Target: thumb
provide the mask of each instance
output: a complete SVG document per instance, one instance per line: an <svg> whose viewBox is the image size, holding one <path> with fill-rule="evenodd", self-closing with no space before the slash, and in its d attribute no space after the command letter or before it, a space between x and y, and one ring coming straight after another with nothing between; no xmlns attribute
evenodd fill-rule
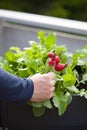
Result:
<svg viewBox="0 0 87 130"><path fill-rule="evenodd" d="M56 75L55 74L54 72L48 72L47 75L49 78L54 79Z"/></svg>

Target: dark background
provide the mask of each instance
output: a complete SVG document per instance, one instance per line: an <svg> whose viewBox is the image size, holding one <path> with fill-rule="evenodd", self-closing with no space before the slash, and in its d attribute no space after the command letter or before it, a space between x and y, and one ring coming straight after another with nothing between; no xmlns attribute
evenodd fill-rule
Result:
<svg viewBox="0 0 87 130"><path fill-rule="evenodd" d="M15 11L19 11L24 12L31 13L44 15L57 17L61 18L74 19L72 20L86 21L87 23L87 0L0 0L0 9L6 9Z"/></svg>

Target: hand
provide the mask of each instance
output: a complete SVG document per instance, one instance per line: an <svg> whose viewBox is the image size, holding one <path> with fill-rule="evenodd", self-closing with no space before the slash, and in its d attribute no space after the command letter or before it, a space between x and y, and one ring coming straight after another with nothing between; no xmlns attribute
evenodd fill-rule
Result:
<svg viewBox="0 0 87 130"><path fill-rule="evenodd" d="M44 74L40 75L42 74L36 74L30 78L33 82L34 84L34 92L32 96L31 101L38 102L44 101L49 99L53 97L54 92L55 88L54 85L55 87L55 82L54 77L55 79L55 74L52 72L48 72L50 73Z"/></svg>

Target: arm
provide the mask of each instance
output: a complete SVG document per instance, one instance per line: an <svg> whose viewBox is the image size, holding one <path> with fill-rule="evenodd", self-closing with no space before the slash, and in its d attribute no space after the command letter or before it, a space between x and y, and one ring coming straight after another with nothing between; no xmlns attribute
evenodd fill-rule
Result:
<svg viewBox="0 0 87 130"><path fill-rule="evenodd" d="M53 97L55 88L54 85L55 87L55 74L52 72L45 74L36 74L30 78L29 77L27 78L20 78L9 73L5 71L0 69L0 98L1 100L14 101L20 103L25 104L30 100L35 102L39 102L47 100Z"/></svg>
<svg viewBox="0 0 87 130"><path fill-rule="evenodd" d="M34 86L32 80L28 78L29 79L19 78L1 69L0 70L0 99L2 100L13 101L18 102L23 104L27 103L30 99L32 97L33 93Z"/></svg>

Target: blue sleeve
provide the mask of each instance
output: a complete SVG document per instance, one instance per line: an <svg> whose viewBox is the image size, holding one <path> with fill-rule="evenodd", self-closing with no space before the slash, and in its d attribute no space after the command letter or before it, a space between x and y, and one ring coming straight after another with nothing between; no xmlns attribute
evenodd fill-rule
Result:
<svg viewBox="0 0 87 130"><path fill-rule="evenodd" d="M33 83L31 79L21 78L20 78L9 73L4 70L0 69L0 100L11 101L18 103L25 104L29 101L32 96L34 88L34 87Z"/></svg>

